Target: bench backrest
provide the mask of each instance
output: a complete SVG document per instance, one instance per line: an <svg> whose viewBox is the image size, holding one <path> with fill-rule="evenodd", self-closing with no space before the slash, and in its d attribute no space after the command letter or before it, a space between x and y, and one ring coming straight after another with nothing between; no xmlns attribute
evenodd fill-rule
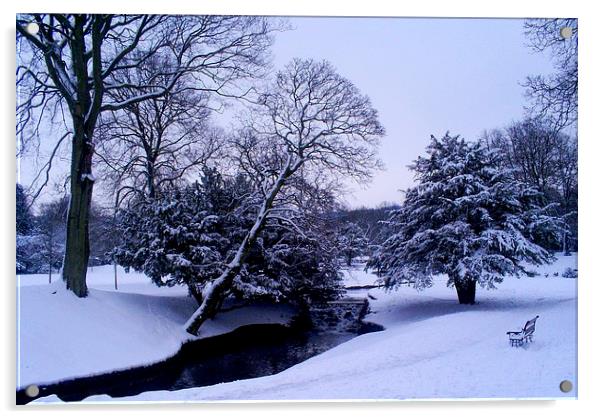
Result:
<svg viewBox="0 0 602 419"><path fill-rule="evenodd" d="M535 329L536 320L537 320L539 316L536 316L536 317L526 322L525 327L524 325L523 331L525 335L530 335L534 333Z"/></svg>

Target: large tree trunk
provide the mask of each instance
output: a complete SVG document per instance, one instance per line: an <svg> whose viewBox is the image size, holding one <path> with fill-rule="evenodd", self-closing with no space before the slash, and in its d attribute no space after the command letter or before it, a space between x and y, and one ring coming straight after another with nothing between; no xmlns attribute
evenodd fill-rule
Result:
<svg viewBox="0 0 602 419"><path fill-rule="evenodd" d="M147 185L148 197L152 199L156 198L155 177L155 173L154 162L150 158L147 164Z"/></svg>
<svg viewBox="0 0 602 419"><path fill-rule="evenodd" d="M63 278L66 283L66 287L80 297L86 297L88 292L86 282L86 273L90 251L89 240L89 217L94 180L91 173L93 149L91 138L84 134L83 122L81 127L77 127L72 143L71 188L70 200L67 224L67 232L65 256L63 266Z"/></svg>
<svg viewBox="0 0 602 419"><path fill-rule="evenodd" d="M476 285L476 281L472 280L461 280L455 277L454 281L454 285L457 291L458 299L460 304L475 304Z"/></svg>
<svg viewBox="0 0 602 419"><path fill-rule="evenodd" d="M102 101L103 93L101 73L101 54L100 50L101 40L97 31L98 27L94 25L94 34L92 38L92 56L86 56L86 43L84 29L87 23L87 17L83 15L76 15L73 30L73 39L71 45L72 70L75 77L73 102L70 106L70 110L73 121L73 131L72 150L70 174L70 200L67 224L67 233L65 255L63 266L63 278L66 283L66 287L79 297L86 297L88 293L86 282L86 274L90 251L89 240L89 218L94 180L92 173L92 158L94 153L93 140L93 134ZM89 72L92 63L92 79L95 86L90 86L91 78Z"/></svg>

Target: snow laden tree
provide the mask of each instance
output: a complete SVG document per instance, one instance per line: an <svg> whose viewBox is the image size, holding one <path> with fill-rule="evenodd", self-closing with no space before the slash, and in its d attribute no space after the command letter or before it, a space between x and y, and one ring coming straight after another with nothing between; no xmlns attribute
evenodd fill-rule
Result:
<svg viewBox="0 0 602 419"><path fill-rule="evenodd" d="M554 257L551 253L534 243L540 235L548 235L559 240L561 233L559 219L547 215L549 208L543 206L540 192L513 177L510 171L502 169L496 164L497 154L479 142L471 143L447 133L442 139L432 138L425 157L419 157L410 168L414 171L418 185L408 190L401 208L392 213L389 223L395 233L385 241L367 267L376 269L386 287L391 288L403 283L412 283L418 289L430 286L432 275L447 274L448 286L455 286L460 304L474 304L476 287L495 288L495 284L502 282L505 275L517 275L524 271L522 262L537 264L549 263Z"/></svg>
<svg viewBox="0 0 602 419"><path fill-rule="evenodd" d="M286 225L275 222L266 227L250 252L231 293L240 298L246 299L253 297L279 302L286 301L306 307L314 303L335 299L342 294L342 279L339 273L340 265L337 260L335 234L323 223L316 223L307 218L302 220L298 215L295 220L296 224L304 227L304 232L299 232L291 229Z"/></svg>
<svg viewBox="0 0 602 419"><path fill-rule="evenodd" d="M31 211L29 199L22 185L16 183L16 274L35 273L40 267L41 263L39 255L40 251L43 247L43 243L40 236L37 234L34 217Z"/></svg>
<svg viewBox="0 0 602 419"><path fill-rule="evenodd" d="M95 133L101 113L120 110L141 102L176 92L178 83L187 80L183 88L232 97L244 96L249 90L242 81L262 74L271 40L272 27L266 18L235 16L185 16L86 14L19 14L16 19L18 64L17 69L17 136L21 138L21 149L28 149L37 137L51 138L56 141L51 160L66 137L71 139L70 179L70 204L67 223L66 251L62 275L67 287L79 297L87 296L86 273L90 250L89 229L90 208L95 177L92 172L95 152ZM156 57L161 57L164 65L140 83L128 83L126 76L130 70L142 65ZM47 175L51 166L50 162L45 167Z"/></svg>
<svg viewBox="0 0 602 419"><path fill-rule="evenodd" d="M222 274L209 281L202 290L202 303L186 324L188 332L196 335L204 322L215 315L224 297L241 271L245 261L270 218L279 218L292 227L296 223L286 218L286 211L278 211L282 193L294 178L306 178L316 173L347 177L363 181L367 180L378 163L376 157L376 148L384 130L368 97L362 94L350 81L339 75L329 62L295 59L276 75L274 82L260 97L248 116L246 126L252 147L245 147L240 159L244 163L247 157L260 150L267 157L262 160L260 169L255 171L258 195L253 224L239 244L236 252L228 262Z"/></svg>
<svg viewBox="0 0 602 419"><path fill-rule="evenodd" d="M286 301L306 308L314 303L335 299L342 294L342 282L337 246L337 237L332 215L335 201L329 186L323 185L312 185L299 177L295 177L283 188L261 233L249 252L239 275L234 282L232 294L238 295L239 289L249 294L274 301ZM247 224L246 233L254 220L256 206L251 206L249 212L251 223ZM259 196L255 193L252 200Z"/></svg>
<svg viewBox="0 0 602 419"><path fill-rule="evenodd" d="M187 284L193 296L198 297L196 290L206 279L219 275L223 269L224 261L230 249L230 239L240 234L236 231L244 224L244 215L238 212L241 203L238 197L243 196L235 191L239 188L247 189L239 180L227 183L222 180L218 173L212 170L206 170L201 181L168 191L160 197L143 197L137 202L131 202L131 208L118 212L118 224L122 237L122 243L114 250L114 257L120 265L143 272L156 284L171 286L178 284Z"/></svg>
<svg viewBox="0 0 602 419"><path fill-rule="evenodd" d="M337 242L338 248L345 261L347 266L351 266L353 259L359 256L368 255L370 244L366 234L362 228L358 224L351 222L346 222L340 229Z"/></svg>
<svg viewBox="0 0 602 419"><path fill-rule="evenodd" d="M144 272L158 286L187 285L192 295L199 300L204 284L221 274L254 220L247 198L251 196L252 185L241 175L225 179L214 169L205 169L201 181L181 188L176 188L155 198L148 197L130 209L122 211L119 218L123 233L123 242L114 252L117 261L123 266ZM334 250L321 224L297 219L296 223L306 225L305 233L294 231L277 222L270 223L252 248L247 259L228 294L244 302L255 300L286 301L304 304L320 298L325 299L335 296L341 287Z"/></svg>
<svg viewBox="0 0 602 419"><path fill-rule="evenodd" d="M34 225L33 214L32 216L29 200L23 187L21 184L17 183L16 186L16 231L17 235L26 235L32 232Z"/></svg>

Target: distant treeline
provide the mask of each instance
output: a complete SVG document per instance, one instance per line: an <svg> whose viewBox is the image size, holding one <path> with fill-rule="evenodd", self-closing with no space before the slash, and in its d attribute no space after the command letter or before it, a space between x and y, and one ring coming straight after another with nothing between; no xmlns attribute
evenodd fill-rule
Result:
<svg viewBox="0 0 602 419"><path fill-rule="evenodd" d="M357 224L364 232L371 245L382 243L389 235L388 228L386 222L390 216L390 212L400 208L400 205L392 203L386 203L374 208L362 207L355 209L342 209L337 212L336 217L340 224L351 223Z"/></svg>

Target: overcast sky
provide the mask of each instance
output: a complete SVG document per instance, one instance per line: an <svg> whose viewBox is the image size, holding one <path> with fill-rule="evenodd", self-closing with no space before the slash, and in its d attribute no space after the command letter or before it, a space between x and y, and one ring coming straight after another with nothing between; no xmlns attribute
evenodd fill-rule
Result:
<svg viewBox="0 0 602 419"><path fill-rule="evenodd" d="M294 57L326 59L333 63L337 70L371 98L373 105L379 112L381 122L388 132L379 151L387 170L378 173L367 188L354 187L353 195L346 198L351 207L377 205L385 200L399 202L402 194L398 191L412 185L413 179L407 165L423 152L432 134L438 137L449 131L469 139L476 139L484 130L503 126L523 116L525 103L524 90L519 84L530 74L548 74L553 70L548 56L534 53L528 49L522 27L523 21L515 19L435 19L413 18L312 18L290 19L295 29L278 35L273 49L276 68L281 67Z"/></svg>
<svg viewBox="0 0 602 419"><path fill-rule="evenodd" d="M484 129L502 127L523 116L526 102L520 84L529 74L548 74L553 70L548 56L534 53L527 48L521 19L436 19L414 18L308 18L290 18L294 30L278 33L273 48L274 68L281 68L293 57L328 59L344 77L349 79L364 93L370 97L387 132L379 153L387 169L376 174L371 184L366 187L351 185L352 193L345 199L350 207L374 206L384 202L400 202L402 195L399 191L413 184L412 175L407 167L425 148L432 134L438 137L449 131L470 140L478 138ZM22 162L22 183L28 185L35 170L31 169L32 161ZM69 167L64 161L56 164L55 174ZM57 193L50 189L41 200L52 198Z"/></svg>

